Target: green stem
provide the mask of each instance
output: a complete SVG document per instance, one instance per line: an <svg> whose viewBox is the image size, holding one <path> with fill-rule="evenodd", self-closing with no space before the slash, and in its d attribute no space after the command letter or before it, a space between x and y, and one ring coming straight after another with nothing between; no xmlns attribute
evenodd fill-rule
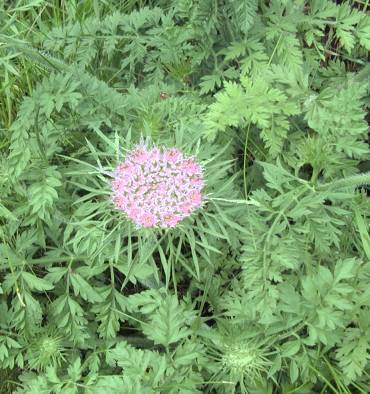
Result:
<svg viewBox="0 0 370 394"><path fill-rule="evenodd" d="M280 44L280 39L281 41L282 35L283 34L282 32L279 36L279 37L276 44L270 57L268 62L267 66L270 66L271 63L277 49L279 44Z"/></svg>
<svg viewBox="0 0 370 394"><path fill-rule="evenodd" d="M40 109L38 108L37 110L35 122L35 131L37 144L39 151L41 159L46 163L48 163L47 157L46 154L45 149L41 141L40 134L40 132L38 122L38 118Z"/></svg>
<svg viewBox="0 0 370 394"><path fill-rule="evenodd" d="M250 128L250 124L249 123L246 135L244 150L244 155L243 168L244 192L246 200L248 196L247 189L247 178L246 174L247 156L247 150L249 135Z"/></svg>

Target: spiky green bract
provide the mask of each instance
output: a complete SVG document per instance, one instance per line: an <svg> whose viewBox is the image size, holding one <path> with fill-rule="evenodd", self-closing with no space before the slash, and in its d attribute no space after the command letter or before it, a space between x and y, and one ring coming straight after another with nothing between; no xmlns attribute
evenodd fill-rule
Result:
<svg viewBox="0 0 370 394"><path fill-rule="evenodd" d="M64 355L66 350L63 346L63 338L62 338L51 331L46 329L45 331L40 333L32 339L27 350L26 360L31 369L42 371L51 365L56 366L61 366L62 362L66 362Z"/></svg>
<svg viewBox="0 0 370 394"><path fill-rule="evenodd" d="M234 392L248 393L250 389L263 382L271 363L268 357L268 347L264 345L261 339L251 334L250 327L239 324L230 320L219 321L218 328L211 333L204 333L207 354L212 362L208 365L210 383L217 392L224 393L236 393ZM257 333L252 331L253 334Z"/></svg>

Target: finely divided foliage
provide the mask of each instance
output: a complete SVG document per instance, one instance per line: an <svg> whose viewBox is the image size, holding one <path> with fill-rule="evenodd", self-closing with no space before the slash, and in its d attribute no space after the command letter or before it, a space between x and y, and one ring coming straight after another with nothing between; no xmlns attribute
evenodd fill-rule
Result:
<svg viewBox="0 0 370 394"><path fill-rule="evenodd" d="M174 393L332 393L345 394L370 392L370 313L369 158L368 121L370 68L367 62L370 48L370 6L368 1L296 0L211 0L37 1L0 1L0 141L1 151L0 222L0 393L125 393L129 394Z"/></svg>

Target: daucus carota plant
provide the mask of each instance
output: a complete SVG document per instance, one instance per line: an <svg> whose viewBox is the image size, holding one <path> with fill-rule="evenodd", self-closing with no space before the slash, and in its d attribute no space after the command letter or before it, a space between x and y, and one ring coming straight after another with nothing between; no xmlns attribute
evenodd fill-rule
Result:
<svg viewBox="0 0 370 394"><path fill-rule="evenodd" d="M368 136L370 20L368 0L292 0L28 1L0 1L0 394L74 393L183 394L370 393L370 312L369 281L370 275L369 198L370 168Z"/></svg>
<svg viewBox="0 0 370 394"><path fill-rule="evenodd" d="M176 148L160 149L156 147L151 148L143 144L137 146L129 153L124 161L118 165L114 172L114 179L112 183L114 205L125 213L137 226L149 228L157 227L161 228L174 227L184 218L188 216L201 206L203 201L202 190L204 184L202 168L193 157L184 156L182 152Z"/></svg>

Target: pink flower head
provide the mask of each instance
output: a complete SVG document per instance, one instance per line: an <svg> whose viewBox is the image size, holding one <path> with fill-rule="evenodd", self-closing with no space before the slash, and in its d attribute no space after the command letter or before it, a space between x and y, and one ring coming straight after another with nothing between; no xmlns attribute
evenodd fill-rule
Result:
<svg viewBox="0 0 370 394"><path fill-rule="evenodd" d="M202 167L191 157L185 157L181 151L175 148L164 149L150 148L144 145L139 145L128 154L125 161L121 162L114 171L114 178L112 182L112 200L116 208L124 212L139 227L151 228L156 227L163 228L174 227L182 220L191 214L202 205L203 197L201 192L204 185Z"/></svg>

